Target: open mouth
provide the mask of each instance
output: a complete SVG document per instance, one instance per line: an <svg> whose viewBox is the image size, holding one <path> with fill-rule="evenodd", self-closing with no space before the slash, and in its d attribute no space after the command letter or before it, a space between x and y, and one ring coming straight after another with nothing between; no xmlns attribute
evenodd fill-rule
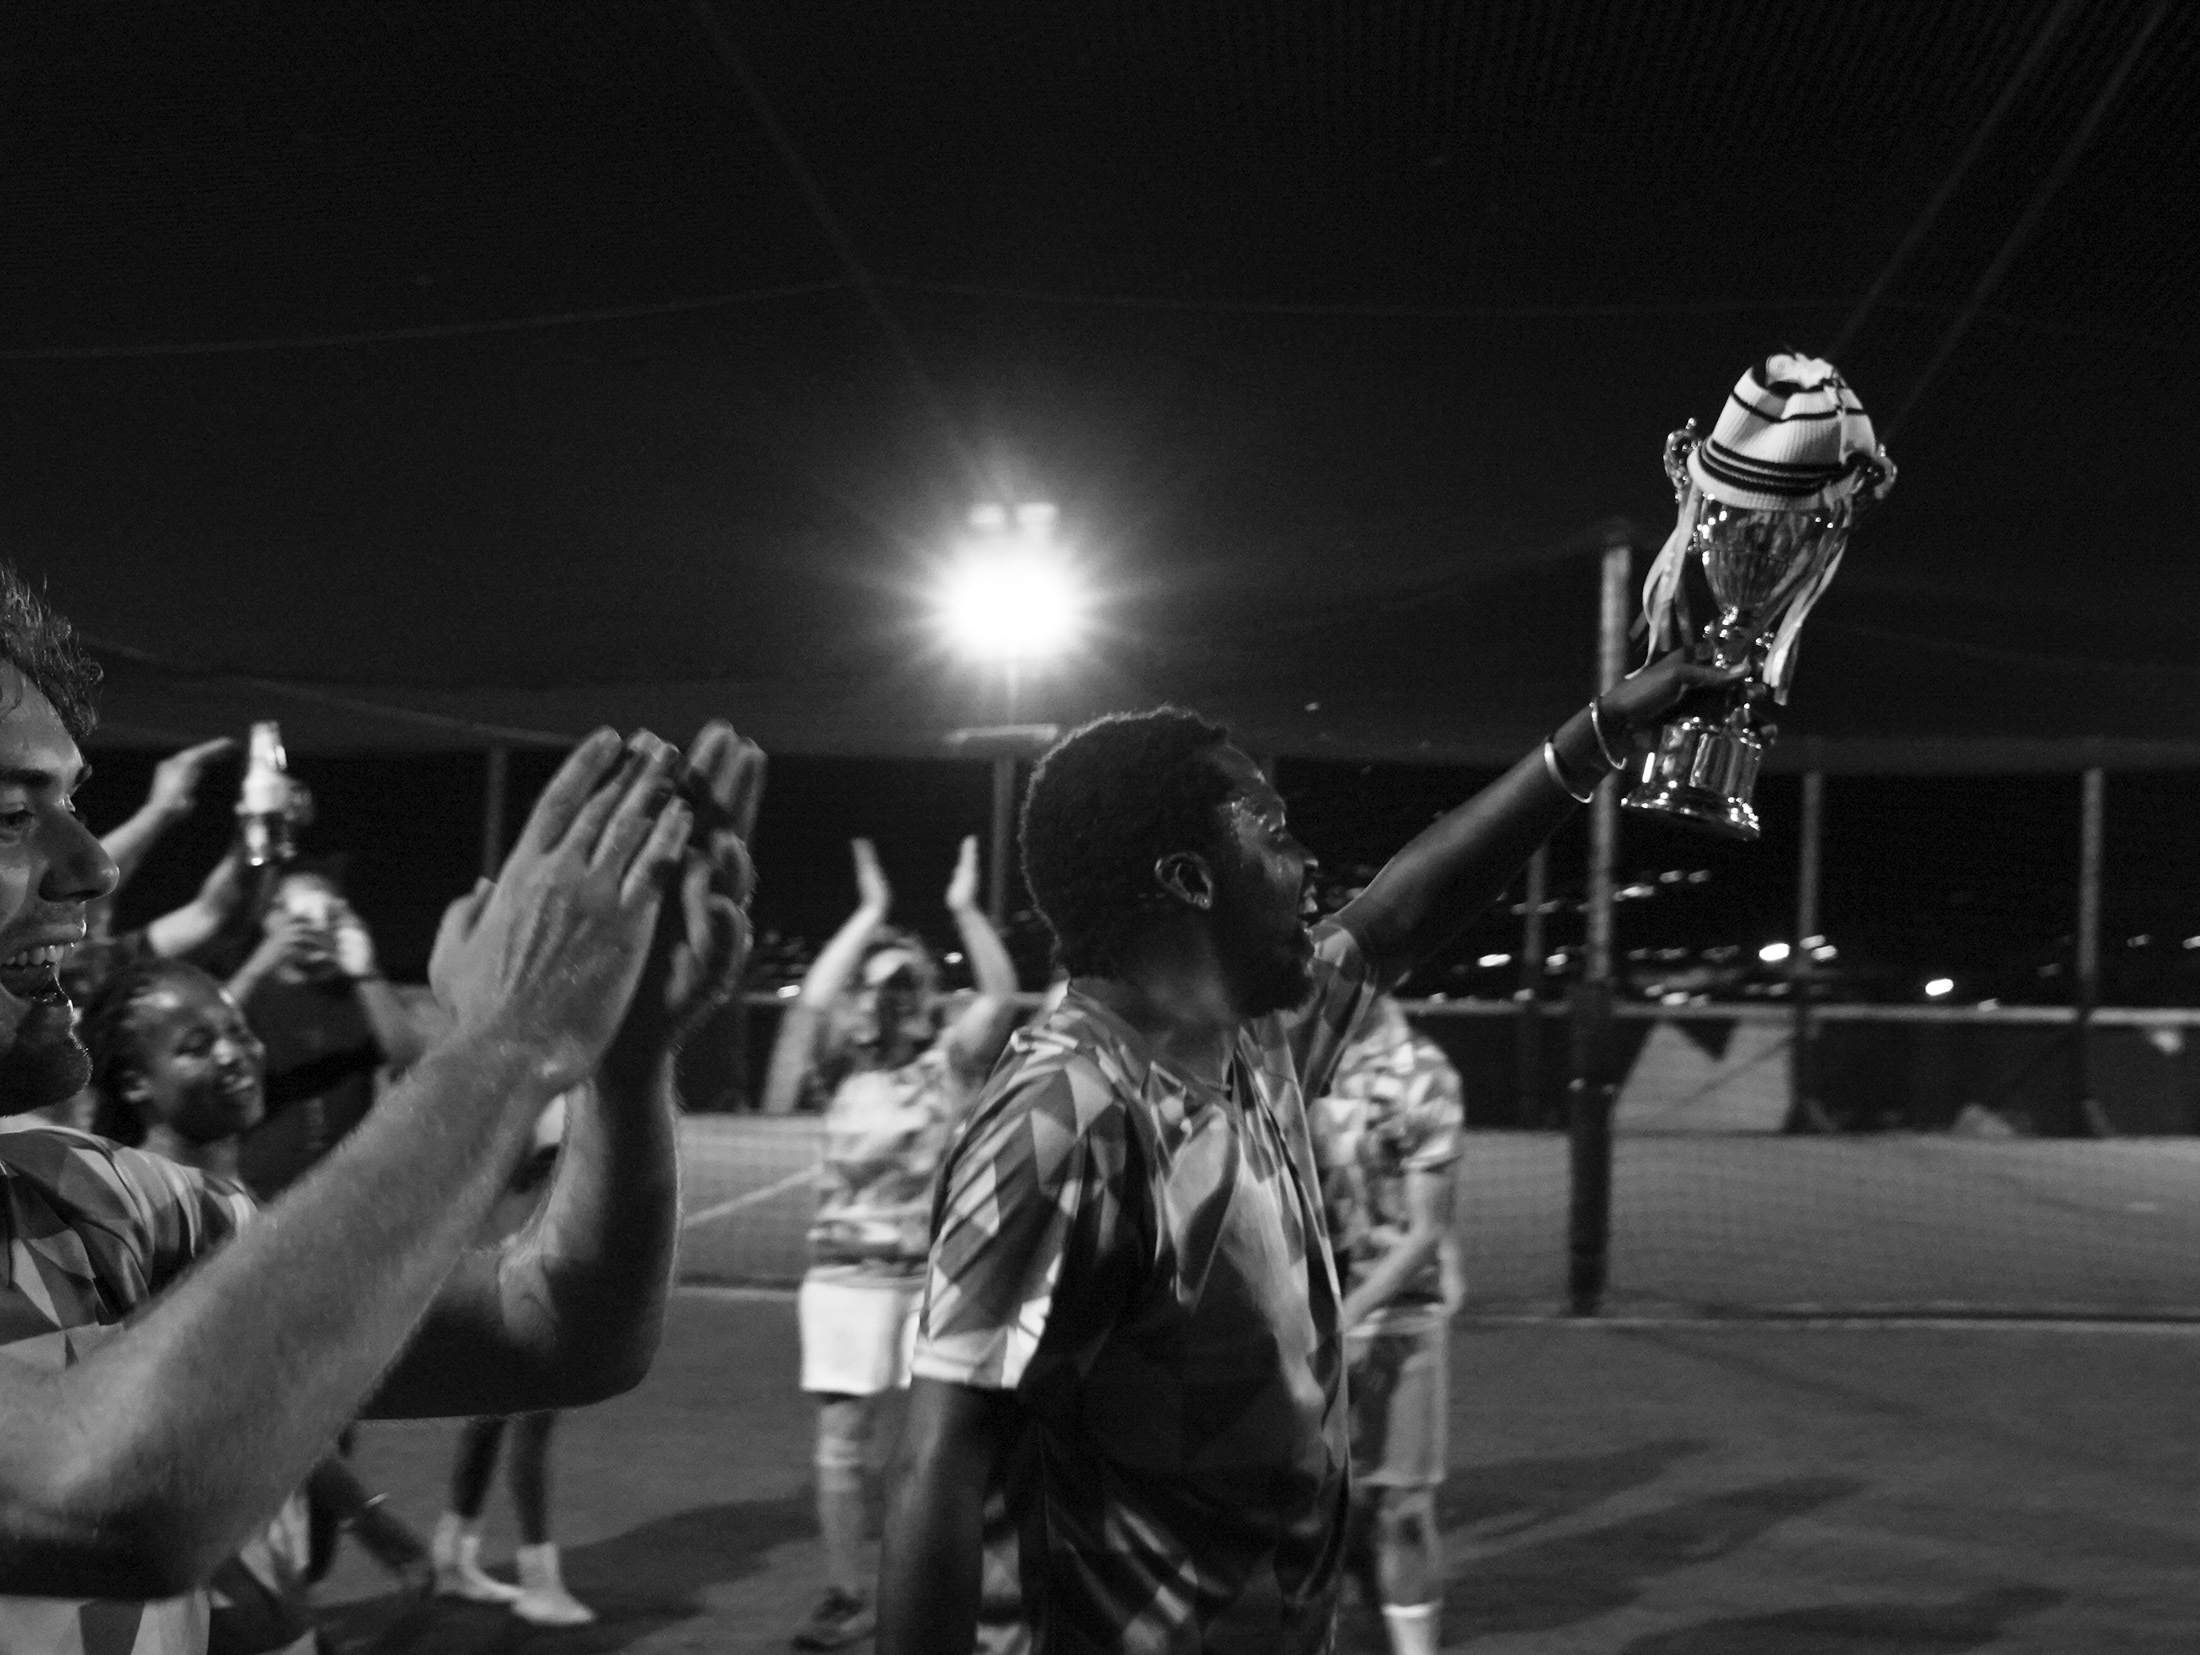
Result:
<svg viewBox="0 0 2200 1655"><path fill-rule="evenodd" d="M19 952L0 960L0 987L16 999L28 1002L67 1000L58 977L58 967L69 951L64 945L51 945Z"/></svg>

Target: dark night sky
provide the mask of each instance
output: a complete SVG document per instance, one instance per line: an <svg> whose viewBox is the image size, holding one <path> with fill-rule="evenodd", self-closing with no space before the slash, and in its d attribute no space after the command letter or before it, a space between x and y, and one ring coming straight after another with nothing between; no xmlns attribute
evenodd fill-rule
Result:
<svg viewBox="0 0 2200 1655"><path fill-rule="evenodd" d="M1890 974L2033 972L2067 925L2078 765L2111 765L2111 930L2199 933L2187 768L2200 765L2200 567L2192 520L2200 12L2147 0L1721 4L967 0L429 4L75 3L0 15L0 544L99 640L110 677L99 814L125 810L142 750L279 716L402 961L424 952L430 897L471 875L482 744L727 711L781 755L764 837L766 921L814 936L835 917L845 835L872 826L915 906L931 909L957 833L984 823L983 772L932 761L945 730L997 716L982 686L926 653L910 621L913 584L976 496L1050 497L1112 594L1099 643L1021 710L1056 719L1173 697L1221 714L1285 766L1317 850L1372 860L1469 773L1520 751L1587 691L1594 554L1614 520L1646 551L1671 524L1659 444L1765 348L1830 346L1890 436L1903 481L1815 615L1775 764L1793 768L1811 737L1835 775L1826 908ZM1711 883L1625 911L1623 947L1779 929L1794 783L1771 779L1764 847L1721 854ZM147 874L144 901L199 859L183 844ZM1710 865L1631 837L1630 863Z"/></svg>

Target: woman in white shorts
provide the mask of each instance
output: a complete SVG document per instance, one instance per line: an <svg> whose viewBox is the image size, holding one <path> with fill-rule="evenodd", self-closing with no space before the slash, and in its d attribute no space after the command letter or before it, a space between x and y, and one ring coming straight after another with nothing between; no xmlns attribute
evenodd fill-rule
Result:
<svg viewBox="0 0 2200 1655"><path fill-rule="evenodd" d="M977 904L977 841L966 837L946 897L977 986L977 995L948 1021L931 955L916 937L885 924L892 897L869 840L853 841L860 906L818 956L781 1026L765 1097L766 1111L790 1112L806 1092L824 1102L825 1132L818 1205L809 1238L811 1262L799 1295L803 1388L820 1401L816 1454L818 1514L829 1568L826 1596L793 1641L800 1649L834 1649L870 1634L875 1623L861 1555L865 1528L864 1474L882 1396L909 1383L908 1363L923 1286L934 1175L952 1135L1005 1043L1014 1020L1015 972L1004 947Z"/></svg>

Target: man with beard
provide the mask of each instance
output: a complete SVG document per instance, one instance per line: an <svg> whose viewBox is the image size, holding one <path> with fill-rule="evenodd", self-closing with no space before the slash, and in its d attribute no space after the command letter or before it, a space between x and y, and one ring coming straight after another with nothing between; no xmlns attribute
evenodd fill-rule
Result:
<svg viewBox="0 0 2200 1655"><path fill-rule="evenodd" d="M728 990L746 945L744 830L761 782L761 754L713 724L683 759L657 738L600 731L581 744L545 790L500 874L447 914L430 973L452 1027L346 1144L241 1234L194 1169L38 1122L0 1133L0 1593L40 1594L0 1602L0 1648L37 1655L197 1655L206 1642L205 1578L269 1519L363 1402L379 1417L447 1416L575 1405L629 1389L646 1372L661 1331L678 1220L671 1063L678 1040ZM78 1091L89 1071L54 970L116 878L113 863L74 811L95 672L60 619L0 565L0 1111L17 1115ZM601 1080L602 1106L579 1112L541 1219L496 1251L468 1249L547 1102L592 1072Z"/></svg>
<svg viewBox="0 0 2200 1655"><path fill-rule="evenodd" d="M1023 806L1025 874L1072 982L1059 1010L1012 1041L941 1172L912 1394L880 1582L879 1655L1137 1649L1315 1655L1332 1643L1349 1489L1340 1302L1305 1111L1372 998L1500 894L1518 867L1610 770L1610 744L1651 729L1692 690L1733 681L1670 655L1604 694L1493 785L1416 837L1334 921L1309 932L1311 855L1289 833L1283 799L1223 729L1179 708L1103 719L1070 735L1039 764Z"/></svg>

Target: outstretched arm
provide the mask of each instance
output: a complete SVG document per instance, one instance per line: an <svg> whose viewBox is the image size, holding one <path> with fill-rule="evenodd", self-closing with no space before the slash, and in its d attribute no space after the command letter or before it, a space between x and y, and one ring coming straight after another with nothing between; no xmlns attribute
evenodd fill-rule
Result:
<svg viewBox="0 0 2200 1655"><path fill-rule="evenodd" d="M968 1655L975 1638L981 1591L984 1493L1018 1405L1008 1394L920 1376L913 1383L895 1468L879 1574L878 1655Z"/></svg>
<svg viewBox="0 0 2200 1655"><path fill-rule="evenodd" d="M814 1058L820 1023L861 963L866 947L891 908L891 890L878 863L871 840L860 838L851 841L859 893L859 905L814 960L796 999L785 1009L778 1033L764 1093L763 1111L769 1115L793 1112Z"/></svg>
<svg viewBox="0 0 2200 1655"><path fill-rule="evenodd" d="M234 918L246 895L242 845L234 845L212 869L191 902L153 920L145 932L151 952L172 959L189 953L214 938Z"/></svg>
<svg viewBox="0 0 2200 1655"><path fill-rule="evenodd" d="M501 1246L467 1253L435 1301L426 1322L370 1406L378 1418L505 1413L595 1401L633 1386L647 1370L656 1348L672 1278L678 1220L674 1063L679 1044L732 991L747 951L746 903L752 882L744 841L752 829L764 777L763 753L721 723L698 736L686 763L709 792L718 826L686 862L674 897L665 903L635 999L590 1086L575 1095L552 1189L532 1223ZM448 924L465 927L463 909Z"/></svg>
<svg viewBox="0 0 2200 1655"><path fill-rule="evenodd" d="M957 1018L947 1034L949 1059L965 1074L982 1076L991 1069L1014 1026L1018 981L1013 963L996 931L976 901L978 885L978 847L976 837L963 838L956 868L945 898L971 965L978 994Z"/></svg>
<svg viewBox="0 0 2200 1655"><path fill-rule="evenodd" d="M607 730L580 746L550 786L448 972L455 1029L327 1160L245 1231L82 1360L54 1371L0 1358L0 1592L124 1598L170 1596L200 1582L308 1473L428 1306L495 1200L543 1105L599 1067L641 979L665 881L683 854L688 816L653 793L654 768L625 763L617 737Z"/></svg>
<svg viewBox="0 0 2200 1655"><path fill-rule="evenodd" d="M1497 898L1527 858L1580 802L1552 775L1539 748L1466 803L1443 816L1395 855L1368 887L1339 913L1339 920L1354 933L1382 982L1394 982ZM1731 684L1740 674L1697 666L1675 651L1599 696L1605 730L1616 740L1638 742L1693 693ZM1561 774L1576 786L1592 783L1610 774L1587 707L1555 730L1551 742Z"/></svg>

